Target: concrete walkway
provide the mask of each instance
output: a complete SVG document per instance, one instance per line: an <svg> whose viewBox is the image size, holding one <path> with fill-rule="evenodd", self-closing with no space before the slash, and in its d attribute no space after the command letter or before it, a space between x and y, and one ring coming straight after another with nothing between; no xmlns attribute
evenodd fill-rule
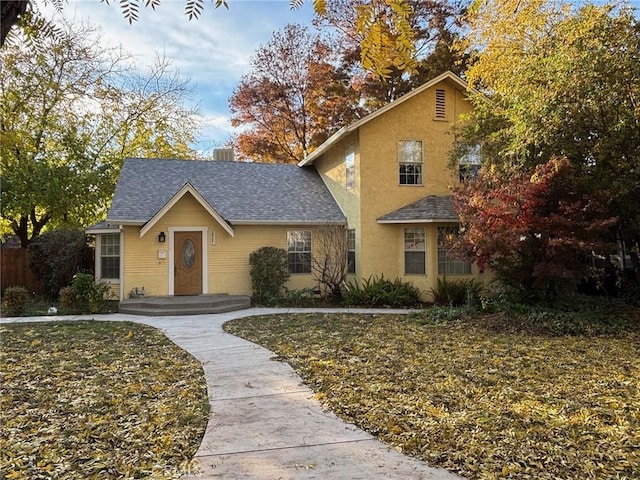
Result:
<svg viewBox="0 0 640 480"><path fill-rule="evenodd" d="M221 331L222 324L230 319L273 313L310 313L310 309L248 309L230 313L167 317L146 317L122 314L96 315L92 318L103 320L128 320L153 326L163 330L168 337L202 362L208 386L211 414L204 438L190 467L199 469L199 474L189 475L187 471L184 478L217 479L320 479L324 480L395 479L453 480L461 478L442 469L431 468L421 461L401 454L378 441L372 436L323 409L310 390L288 364L272 360L273 353L257 345ZM67 320L87 319L83 316L54 317L4 318L0 322ZM325 312L348 311L355 313L394 312L390 310L332 310Z"/></svg>

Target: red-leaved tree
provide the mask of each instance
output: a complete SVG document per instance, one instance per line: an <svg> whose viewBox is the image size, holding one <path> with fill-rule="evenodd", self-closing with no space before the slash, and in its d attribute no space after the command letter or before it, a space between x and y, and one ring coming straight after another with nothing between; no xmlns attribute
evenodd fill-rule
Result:
<svg viewBox="0 0 640 480"><path fill-rule="evenodd" d="M454 190L454 199L460 218L461 232L459 250L477 262L480 268L489 268L505 284L518 288L525 298L552 299L562 292L576 287L577 283L589 273L591 253L610 252L612 245L608 243L608 235L617 218L607 217L606 192L593 193L587 188L587 184L573 173L571 164L564 158L553 158L532 171L504 176L489 168L482 170L477 179L463 183Z"/></svg>

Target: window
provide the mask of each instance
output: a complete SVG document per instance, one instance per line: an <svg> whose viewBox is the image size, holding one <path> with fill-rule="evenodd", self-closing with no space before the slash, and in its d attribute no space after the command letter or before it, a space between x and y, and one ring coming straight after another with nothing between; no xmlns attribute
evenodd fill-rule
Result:
<svg viewBox="0 0 640 480"><path fill-rule="evenodd" d="M422 174L423 161L422 156L422 141L410 140L400 141L398 147L399 171L399 183L402 185L422 185L423 181Z"/></svg>
<svg viewBox="0 0 640 480"><path fill-rule="evenodd" d="M355 187L355 149L353 143L347 146L345 157L346 181L346 188L350 189Z"/></svg>
<svg viewBox="0 0 640 480"><path fill-rule="evenodd" d="M426 274L425 251L425 228L404 228L404 259L405 267L404 265L405 274Z"/></svg>
<svg viewBox="0 0 640 480"><path fill-rule="evenodd" d="M481 156L479 144L474 146L466 146L464 149L464 153L459 160L459 178L460 182L463 182L477 178L481 163Z"/></svg>
<svg viewBox="0 0 640 480"><path fill-rule="evenodd" d="M347 272L352 274L356 273L356 258L355 253L356 248L355 239L355 229L349 229L347 233Z"/></svg>
<svg viewBox="0 0 640 480"><path fill-rule="evenodd" d="M107 279L120 279L120 233L115 233L113 234L102 234L100 237L100 278Z"/></svg>
<svg viewBox="0 0 640 480"><path fill-rule="evenodd" d="M290 273L311 273L311 231L289 231L287 235L288 269Z"/></svg>
<svg viewBox="0 0 640 480"><path fill-rule="evenodd" d="M454 258L451 254L452 243L459 234L459 231L457 227L438 227L437 231L438 239L438 275L462 275L471 274L471 263Z"/></svg>
<svg viewBox="0 0 640 480"><path fill-rule="evenodd" d="M435 118L438 119L445 119L446 115L445 90L441 89L436 89L436 95Z"/></svg>

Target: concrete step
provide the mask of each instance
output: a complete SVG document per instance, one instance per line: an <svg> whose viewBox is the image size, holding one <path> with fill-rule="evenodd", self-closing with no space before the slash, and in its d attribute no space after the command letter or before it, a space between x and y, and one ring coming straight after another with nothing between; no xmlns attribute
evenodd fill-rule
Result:
<svg viewBox="0 0 640 480"><path fill-rule="evenodd" d="M222 313L244 309L251 307L251 298L247 296L218 294L214 295L151 297L132 299L128 299L121 302L119 306L119 312L128 314L154 316L183 315L206 314Z"/></svg>

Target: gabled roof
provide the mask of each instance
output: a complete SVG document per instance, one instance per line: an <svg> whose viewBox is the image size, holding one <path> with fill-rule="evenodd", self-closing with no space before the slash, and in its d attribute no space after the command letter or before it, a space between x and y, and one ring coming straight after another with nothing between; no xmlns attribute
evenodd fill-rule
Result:
<svg viewBox="0 0 640 480"><path fill-rule="evenodd" d="M196 200L224 229L229 235L233 237L235 233L232 226L227 223L224 219L190 183L186 183L145 225L140 231L140 237L144 236L155 224L159 220L181 199L188 193L192 195Z"/></svg>
<svg viewBox="0 0 640 480"><path fill-rule="evenodd" d="M166 206L189 191L200 196L201 204L209 206L210 213L215 212L226 225L251 224L316 224L345 223L345 217L314 168L300 168L295 165L167 159L151 159L129 158L124 162L107 219L112 224L146 225Z"/></svg>
<svg viewBox="0 0 640 480"><path fill-rule="evenodd" d="M458 222L458 216L455 211L453 199L451 196L442 196L430 195L382 216L377 219L377 222L382 224L387 223L423 223L446 222Z"/></svg>
<svg viewBox="0 0 640 480"><path fill-rule="evenodd" d="M452 72L447 71L411 91L359 120L345 127L343 127L334 134L298 164L300 166L310 165L333 145L337 143L350 133L357 130L362 126L393 108L403 103L424 91L443 81L450 81L461 89L467 90L468 86L466 82Z"/></svg>

